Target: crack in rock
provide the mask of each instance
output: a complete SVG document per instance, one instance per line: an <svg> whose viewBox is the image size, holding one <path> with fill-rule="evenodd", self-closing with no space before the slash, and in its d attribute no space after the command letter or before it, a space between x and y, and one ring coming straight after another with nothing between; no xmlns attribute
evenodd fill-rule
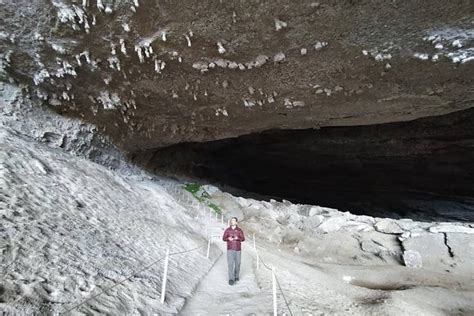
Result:
<svg viewBox="0 0 474 316"><path fill-rule="evenodd" d="M447 234L445 233L443 233L444 237L444 242L448 250L448 252L451 258L455 257L454 256L454 253L452 249L449 245L448 242Z"/></svg>

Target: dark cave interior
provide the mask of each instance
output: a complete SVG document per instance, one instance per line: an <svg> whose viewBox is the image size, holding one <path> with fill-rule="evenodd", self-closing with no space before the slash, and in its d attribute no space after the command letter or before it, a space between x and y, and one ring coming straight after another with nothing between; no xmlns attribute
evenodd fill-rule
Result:
<svg viewBox="0 0 474 316"><path fill-rule="evenodd" d="M129 156L134 162L157 174L183 176L225 186L227 191L248 197L256 196L324 206L354 213L381 217L404 218L426 221L474 221L474 110L470 109L441 116L419 119L407 122L391 123L367 126L331 127L307 130L271 130L239 137L203 143L183 143L159 149L133 153Z"/></svg>

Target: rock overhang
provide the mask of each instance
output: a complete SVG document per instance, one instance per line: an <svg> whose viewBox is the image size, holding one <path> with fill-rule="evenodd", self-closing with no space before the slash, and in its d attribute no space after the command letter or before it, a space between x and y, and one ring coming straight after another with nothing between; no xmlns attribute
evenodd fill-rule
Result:
<svg viewBox="0 0 474 316"><path fill-rule="evenodd" d="M1 33L2 61L2 76L22 84L27 95L40 100L64 115L79 117L96 125L125 151L149 149L187 141L206 141L242 135L269 129L296 129L329 126L365 125L409 120L421 117L439 115L472 107L473 32L471 20L473 10L469 2L417 5L412 3L351 1L294 3L289 1L277 2L242 2L188 1L184 3L159 3L144 1L78 1L56 0L49 4L27 1L4 4L5 31Z"/></svg>

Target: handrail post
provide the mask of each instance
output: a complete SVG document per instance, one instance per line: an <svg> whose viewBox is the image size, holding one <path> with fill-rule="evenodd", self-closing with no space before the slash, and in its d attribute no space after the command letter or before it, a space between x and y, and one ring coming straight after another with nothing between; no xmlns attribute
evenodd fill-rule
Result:
<svg viewBox="0 0 474 316"><path fill-rule="evenodd" d="M273 301L273 310L274 316L277 316L277 297L276 284L276 280L275 269L276 268L272 267L272 283Z"/></svg>
<svg viewBox="0 0 474 316"><path fill-rule="evenodd" d="M210 236L208 241L208 245L207 250L206 258L209 259L210 252L210 248L212 236Z"/></svg>
<svg viewBox="0 0 474 316"><path fill-rule="evenodd" d="M168 248L166 252L166 255L164 265L163 280L162 284L161 299L161 304L164 304L166 287L167 277L168 269L169 257L170 249Z"/></svg>

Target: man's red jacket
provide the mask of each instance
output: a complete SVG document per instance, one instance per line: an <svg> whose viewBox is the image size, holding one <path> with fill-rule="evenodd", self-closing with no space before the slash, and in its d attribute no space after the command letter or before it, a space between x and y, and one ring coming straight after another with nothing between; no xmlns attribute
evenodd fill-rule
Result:
<svg viewBox="0 0 474 316"><path fill-rule="evenodd" d="M245 239L243 231L237 225L234 230L232 227L228 227L225 231L223 237L223 241L227 241L227 250L230 250L241 251L241 242L245 241ZM234 237L233 241L228 241L229 237Z"/></svg>

